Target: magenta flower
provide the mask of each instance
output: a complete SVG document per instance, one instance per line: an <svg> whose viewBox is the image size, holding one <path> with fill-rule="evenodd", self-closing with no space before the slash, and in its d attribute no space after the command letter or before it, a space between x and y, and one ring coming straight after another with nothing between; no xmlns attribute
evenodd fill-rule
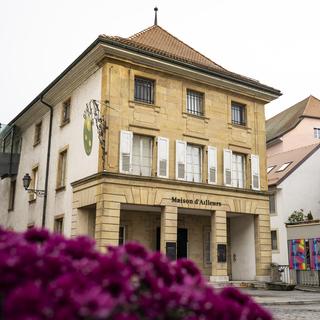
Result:
<svg viewBox="0 0 320 320"><path fill-rule="evenodd" d="M170 261L161 253L148 251L139 243L131 243L118 247L110 247L105 255L95 249L94 241L86 237L80 237L76 239L68 239L41 229L33 229L21 234L0 229L0 319L21 320L85 319L98 320L128 320L151 319L176 320L180 319L191 320L199 319L248 320L270 320L271 316L250 298L233 288L226 288L219 293L206 283L198 269L193 262L185 259Z"/></svg>

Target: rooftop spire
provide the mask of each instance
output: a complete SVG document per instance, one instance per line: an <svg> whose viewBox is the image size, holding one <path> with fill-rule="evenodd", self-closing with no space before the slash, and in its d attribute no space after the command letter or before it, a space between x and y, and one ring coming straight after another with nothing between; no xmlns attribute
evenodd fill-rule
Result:
<svg viewBox="0 0 320 320"><path fill-rule="evenodd" d="M157 13L158 9L156 6L154 9L155 12L154 25L157 25Z"/></svg>

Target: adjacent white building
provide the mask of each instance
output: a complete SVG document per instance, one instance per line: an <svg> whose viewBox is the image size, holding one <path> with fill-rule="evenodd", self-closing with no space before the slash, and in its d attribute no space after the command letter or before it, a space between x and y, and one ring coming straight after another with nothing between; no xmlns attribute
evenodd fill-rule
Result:
<svg viewBox="0 0 320 320"><path fill-rule="evenodd" d="M288 240L292 239L292 235L288 236L286 224L290 215L295 211L299 211L302 209L306 215L310 210L315 221L320 218L320 153L319 149L320 137L320 101L316 98L311 96L301 101L270 119L266 121L267 137L267 168L269 191L271 192L270 199L270 212L272 247L272 261L284 265L289 264L288 255ZM295 233L297 239L305 239L306 232L302 232L300 237ZM320 227L314 227L319 229L317 233L320 238Z"/></svg>
<svg viewBox="0 0 320 320"><path fill-rule="evenodd" d="M268 169L269 189L272 193L270 197L270 213L271 227L272 249L272 261L282 265L288 265L288 248L287 244L288 238L286 224L290 215L295 211L303 210L306 215L310 210L315 220L320 218L320 148L320 143L304 147L281 153L268 157ZM318 234L320 238L320 227Z"/></svg>

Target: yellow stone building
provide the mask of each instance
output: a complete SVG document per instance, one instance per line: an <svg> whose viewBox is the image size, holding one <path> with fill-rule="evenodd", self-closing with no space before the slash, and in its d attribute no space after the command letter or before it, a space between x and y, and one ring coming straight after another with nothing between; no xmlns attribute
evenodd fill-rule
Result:
<svg viewBox="0 0 320 320"><path fill-rule="evenodd" d="M149 28L128 38L101 36L15 118L10 122L8 128L15 128L3 138L9 137L16 148L10 148L10 143L4 143L7 149L20 151L20 163L10 167L10 172L0 172L0 201L10 205L0 207L0 224L19 230L35 225L42 225L70 236L85 234L94 236L100 248L133 240L138 241L153 250L163 250L171 259L186 257L194 260L206 276L215 281L240 280L266 280L270 276L271 250L268 186L266 172L266 141L264 105L278 97L281 92L255 80L230 72L201 54L155 24ZM83 110L93 98L100 107L96 119L105 119L106 129L101 122L97 122L99 131L87 116L92 113L89 104L86 110L84 127ZM20 182L27 172L32 179L31 184L32 189L44 189L44 197L28 195Z"/></svg>
<svg viewBox="0 0 320 320"><path fill-rule="evenodd" d="M100 247L136 240L153 250L160 249L170 256L185 257L194 260L204 273L214 281L237 280L264 280L268 278L271 259L270 224L267 188L264 104L271 101L280 95L279 91L253 80L228 71L205 57L170 34L157 24L128 38L101 36L101 40L121 50L118 54L110 52L102 63L102 101L106 102L105 115L107 123L105 161L104 168L100 157L100 169L98 173L72 183L73 199L72 235L77 235L89 209L95 215L95 237Z"/></svg>

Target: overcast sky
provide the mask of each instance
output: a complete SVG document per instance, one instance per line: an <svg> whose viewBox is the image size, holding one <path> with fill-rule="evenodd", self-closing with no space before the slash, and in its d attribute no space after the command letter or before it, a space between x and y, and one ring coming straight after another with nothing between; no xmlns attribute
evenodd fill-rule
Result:
<svg viewBox="0 0 320 320"><path fill-rule="evenodd" d="M267 118L305 98L311 94L320 98L320 32L319 22L320 0L199 0L195 1L143 0L130 1L86 0L1 0L0 13L0 62L1 66L0 79L0 122L7 123L19 112L93 42L99 34L118 35L127 37L153 24L155 4L159 7L158 16L158 24L214 61L229 70L258 80L263 83L281 90L284 96L266 106L266 114Z"/></svg>

